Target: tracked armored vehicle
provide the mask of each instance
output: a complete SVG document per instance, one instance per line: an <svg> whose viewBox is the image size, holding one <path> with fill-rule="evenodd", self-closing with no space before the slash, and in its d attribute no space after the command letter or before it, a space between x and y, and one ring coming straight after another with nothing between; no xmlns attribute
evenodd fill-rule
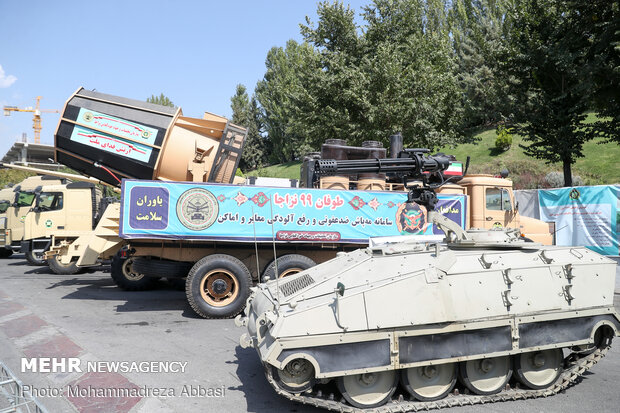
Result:
<svg viewBox="0 0 620 413"><path fill-rule="evenodd" d="M428 208L430 219L446 233L445 243L425 244L404 241L356 250L284 279L258 285L250 297L244 315L236 317L237 326L246 326L249 331L240 338L242 347L255 347L264 366L268 381L278 394L298 402L340 412L374 408L378 411L413 411L479 403L548 396L565 389L603 356L620 330L620 318L613 306L615 262L583 247L544 246L524 240L516 230L464 230L432 210L436 202L433 178L450 163L445 156L428 156L425 151L415 150L402 153L401 160L377 163L375 171L398 171L422 182L412 187L408 200ZM320 163L323 173L333 173L345 167L337 161Z"/></svg>

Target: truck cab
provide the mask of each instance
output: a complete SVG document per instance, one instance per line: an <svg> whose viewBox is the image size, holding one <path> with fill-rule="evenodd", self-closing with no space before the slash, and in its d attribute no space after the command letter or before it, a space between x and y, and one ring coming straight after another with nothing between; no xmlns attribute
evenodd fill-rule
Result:
<svg viewBox="0 0 620 413"><path fill-rule="evenodd" d="M0 190L0 228L2 229L0 232L0 245L2 245L2 248L0 248L0 258L6 258L12 255L12 249L6 245L5 239L6 217L6 213L11 204L13 203L14 195L13 189L11 187L7 187Z"/></svg>
<svg viewBox="0 0 620 413"><path fill-rule="evenodd" d="M521 216L518 211L518 206L515 202L511 180L490 175L476 174L463 177L458 183L465 188L470 201L470 227L488 229L497 228L518 228L524 237L532 241L548 245L553 244L553 236L548 223L533 218Z"/></svg>
<svg viewBox="0 0 620 413"><path fill-rule="evenodd" d="M21 243L24 233L24 222L27 214L32 207L36 196L35 189L40 186L50 184L61 184L67 181L53 176L45 175L43 176L33 176L26 179L12 189L13 194L11 200L11 204L7 207L5 225L1 230L4 232L4 239L0 239L0 248L9 248L14 252L20 251Z"/></svg>
<svg viewBox="0 0 620 413"><path fill-rule="evenodd" d="M24 236L21 245L21 252L34 252L38 254L43 254L56 239L73 239L91 232L97 224L102 197L101 191L91 182L72 182L67 184L46 185L37 187L34 191L35 197L32 209L25 217L24 226Z"/></svg>

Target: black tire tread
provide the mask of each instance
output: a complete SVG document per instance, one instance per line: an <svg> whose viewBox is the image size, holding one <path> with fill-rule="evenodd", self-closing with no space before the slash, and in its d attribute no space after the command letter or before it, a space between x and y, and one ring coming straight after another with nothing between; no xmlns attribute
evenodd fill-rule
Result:
<svg viewBox="0 0 620 413"><path fill-rule="evenodd" d="M195 263L187 276L186 285L186 294L188 302L194 311L203 318L210 319L221 319L234 317L242 311L249 296L251 291L252 281L251 273L243 263L235 257L225 254L213 254L203 258ZM230 308L230 311L207 312L200 304L197 300L202 300L200 292L193 289L194 279L202 276L200 269L206 265L211 265L215 268L223 265L217 262L232 264L238 266L243 274L235 274L239 280L240 286L244 291L240 291L237 300L232 304L223 308ZM194 297L196 292L198 297Z"/></svg>
<svg viewBox="0 0 620 413"><path fill-rule="evenodd" d="M124 277L122 267L125 260L120 257L119 252L112 258L110 276L118 287L126 291L140 291L150 289L156 281L156 278L146 276L137 281L131 281Z"/></svg>

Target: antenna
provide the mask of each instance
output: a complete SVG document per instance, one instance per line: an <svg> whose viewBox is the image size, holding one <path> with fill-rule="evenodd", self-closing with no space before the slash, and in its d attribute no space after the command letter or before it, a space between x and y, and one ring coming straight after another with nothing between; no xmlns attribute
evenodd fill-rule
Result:
<svg viewBox="0 0 620 413"><path fill-rule="evenodd" d="M256 228L256 223L254 218L255 216L254 209L252 205L252 217L253 223L254 239L255 249L256 263L257 277L260 283L262 281L261 278L260 270L259 266L258 249L257 245Z"/></svg>
<svg viewBox="0 0 620 413"><path fill-rule="evenodd" d="M279 275L277 257L276 252L275 235L274 230L273 207L273 200L270 195L270 204L271 222L272 236L272 240L274 259L275 270L276 282L277 297L278 307L280 304L280 300L279 279L280 279Z"/></svg>

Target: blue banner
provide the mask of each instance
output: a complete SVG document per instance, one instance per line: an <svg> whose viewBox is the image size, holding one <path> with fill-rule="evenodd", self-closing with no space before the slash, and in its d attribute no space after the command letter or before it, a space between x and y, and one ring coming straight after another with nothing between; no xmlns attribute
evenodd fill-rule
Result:
<svg viewBox="0 0 620 413"><path fill-rule="evenodd" d="M406 203L407 196L405 192L370 191L341 191L298 188L284 188L179 182L169 183L158 181L124 180L122 186L120 233L121 238L156 238L197 240L201 239L248 242L272 242L308 242L367 243L369 237L414 234L443 234L440 230L429 223L426 209L414 203ZM467 200L464 195L440 195L437 210L465 228Z"/></svg>
<svg viewBox="0 0 620 413"><path fill-rule="evenodd" d="M619 217L620 213L620 186L581 186L583 187L564 188L539 191L540 219L544 221L554 221L556 229L556 244L564 246L585 246L592 250L605 255L619 255L619 242L618 238L620 221Z"/></svg>

